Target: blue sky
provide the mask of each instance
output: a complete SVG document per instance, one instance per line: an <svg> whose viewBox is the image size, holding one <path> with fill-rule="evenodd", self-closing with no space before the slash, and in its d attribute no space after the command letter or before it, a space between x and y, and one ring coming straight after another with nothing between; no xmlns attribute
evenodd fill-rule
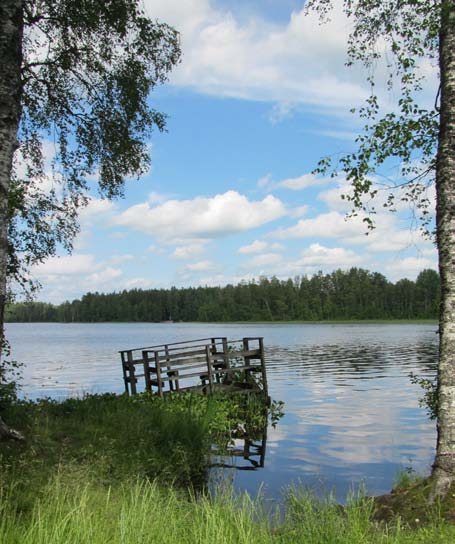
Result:
<svg viewBox="0 0 455 544"><path fill-rule="evenodd" d="M381 272L394 281L404 277L414 279L421 269L438 266L434 245L411 228L412 211L402 204L397 214L378 212L376 231L367 237L361 219L346 221L347 205L339 196L348 190L345 180L316 177L310 174L320 157L350 151L360 126L358 119L348 111L369 94L361 68L345 68L345 41L349 26L339 10L335 10L330 25L320 27L315 16L304 16L302 0L143 0L149 14L173 25L181 32L183 59L166 84L150 96L153 107L168 114L168 133L155 133L150 142L152 169L143 179L127 182L125 199L111 202L95 198L81 214L81 231L72 254L50 259L33 271L44 287L37 298L55 303L79 297L85 292L177 286L218 285L274 275L283 278L355 266ZM421 66L428 78L422 100L432 102L436 79L434 66ZM391 163L383 174L396 177L397 165ZM378 67L378 83L381 90L381 71Z"/></svg>

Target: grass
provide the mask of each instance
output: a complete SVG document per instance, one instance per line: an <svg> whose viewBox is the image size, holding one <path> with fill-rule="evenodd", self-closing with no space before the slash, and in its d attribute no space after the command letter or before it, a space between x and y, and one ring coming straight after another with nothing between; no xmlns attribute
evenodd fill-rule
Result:
<svg viewBox="0 0 455 544"><path fill-rule="evenodd" d="M408 544L447 544L455 540L455 528L436 518L422 528L410 529L398 521L392 525L386 526L372 522L374 504L371 499L353 498L342 509L330 499L319 501L303 491L295 489L288 497L287 508L284 520L279 521L265 512L260 498L252 500L247 495L237 496L229 492L212 497L204 495L198 497L185 494L174 488L165 489L156 482L135 480L106 487L79 469L75 472L66 467L50 481L27 514L13 510L5 500L0 523L0 542L7 544L77 544L84 543L137 544L142 543L177 544L232 544L302 543L309 544Z"/></svg>
<svg viewBox="0 0 455 544"><path fill-rule="evenodd" d="M253 544L257 543L354 544L455 543L455 526L444 520L450 519L452 505L444 505L428 510L425 501L428 483L411 475L400 476L395 493L380 499L351 496L344 507L337 505L331 497L319 500L303 489L296 487L288 490L283 509L266 508L261 497L255 499L226 490L210 495L204 490L213 440L223 441L234 429L239 417L252 429L262 424L263 415L253 406L240 406L231 400L189 396L166 401L146 396L129 399L121 396L103 395L58 403L48 400L32 403L18 403L8 411L8 421L27 435L27 443L0 443L0 543L5 544L148 543Z"/></svg>

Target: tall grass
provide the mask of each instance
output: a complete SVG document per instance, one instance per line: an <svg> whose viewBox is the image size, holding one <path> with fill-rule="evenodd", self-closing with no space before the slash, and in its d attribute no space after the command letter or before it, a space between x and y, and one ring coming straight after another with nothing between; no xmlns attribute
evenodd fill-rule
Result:
<svg viewBox="0 0 455 544"><path fill-rule="evenodd" d="M407 544L415 543L448 544L455 541L455 527L435 524L412 531L396 523L393 528L384 528L371 523L372 502L364 499L352 499L346 507L341 508L328 500L320 502L305 493L294 493L284 523L275 522L262 508L260 498L253 500L246 495L238 496L228 493L214 497L184 495L174 488L163 489L155 482L135 481L105 488L87 477L75 479L67 472L56 476L46 487L42 496L28 513L22 513L3 503L0 527L0 543L5 544L139 544L143 543L176 544L265 544L269 543L342 544L376 543L381 544Z"/></svg>

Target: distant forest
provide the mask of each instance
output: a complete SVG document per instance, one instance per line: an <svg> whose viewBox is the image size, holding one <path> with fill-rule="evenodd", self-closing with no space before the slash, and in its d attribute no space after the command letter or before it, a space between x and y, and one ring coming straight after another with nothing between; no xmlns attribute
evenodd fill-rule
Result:
<svg viewBox="0 0 455 544"><path fill-rule="evenodd" d="M407 279L402 279L395 283L389 282L382 274L358 268L352 268L348 271L337 270L329 274L319 273L311 277L304 276L281 281L275 277L220 287L198 287L142 290L138 289L107 294L97 293L87 293L80 299L58 305L40 302L30 302L10 304L7 309L7 322L109 322L122 321L159 322L167 320L204 322L306 320L310 321L364 319L426 319L437 318L440 295L439 275L434 270L428 269L421 272L415 282Z"/></svg>

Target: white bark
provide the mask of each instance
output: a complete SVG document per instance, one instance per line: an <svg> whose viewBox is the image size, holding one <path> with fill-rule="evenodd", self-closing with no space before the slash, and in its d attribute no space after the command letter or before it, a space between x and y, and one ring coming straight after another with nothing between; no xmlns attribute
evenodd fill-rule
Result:
<svg viewBox="0 0 455 544"><path fill-rule="evenodd" d="M439 408L438 413L438 435L436 456L433 468L433 486L431 499L444 496L455 479L455 0L443 0L442 7L440 42L441 104L440 115L440 128L438 146L436 184L437 194L437 235L441 284L440 335L440 353L438 375Z"/></svg>
<svg viewBox="0 0 455 544"><path fill-rule="evenodd" d="M0 346L3 346L4 334L4 311L6 300L6 281L8 246L8 202L13 156L17 143L17 134L20 116L21 92L22 34L23 25L22 18L22 0L1 0L0 5Z"/></svg>

